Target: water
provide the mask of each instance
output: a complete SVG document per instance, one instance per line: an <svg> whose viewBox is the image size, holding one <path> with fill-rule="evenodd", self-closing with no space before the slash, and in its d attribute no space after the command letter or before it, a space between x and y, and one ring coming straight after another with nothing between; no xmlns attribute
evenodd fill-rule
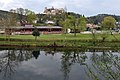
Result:
<svg viewBox="0 0 120 80"><path fill-rule="evenodd" d="M81 50L73 49L75 50L67 49L60 50L52 49L54 50L48 49L35 49L31 50L19 49L7 49L5 50L0 50L0 80L120 80L120 54L119 50L115 51L109 50Z"/></svg>

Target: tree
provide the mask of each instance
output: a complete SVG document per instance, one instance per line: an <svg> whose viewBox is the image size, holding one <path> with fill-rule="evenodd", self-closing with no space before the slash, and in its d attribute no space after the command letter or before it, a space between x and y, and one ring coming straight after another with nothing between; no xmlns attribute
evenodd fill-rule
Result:
<svg viewBox="0 0 120 80"><path fill-rule="evenodd" d="M32 11L28 9L24 9L25 14L26 18L26 21L31 24L32 24L35 19L36 21L36 17L37 18L35 13Z"/></svg>
<svg viewBox="0 0 120 80"><path fill-rule="evenodd" d="M76 36L77 30L79 32L84 30L86 25L86 20L84 16L82 16L79 18L77 18L73 16L68 16L68 20L67 18L66 21L64 23L64 27L67 28L69 28L67 27L68 25L70 29L71 28L72 30L73 28L74 36Z"/></svg>
<svg viewBox="0 0 120 80"><path fill-rule="evenodd" d="M17 8L17 13L23 15L24 13L24 9L22 8Z"/></svg>
<svg viewBox="0 0 120 80"><path fill-rule="evenodd" d="M112 17L112 16L108 16L104 18L102 22L102 25L103 29L111 30L111 29L115 27L116 20L114 20L116 19Z"/></svg>
<svg viewBox="0 0 120 80"><path fill-rule="evenodd" d="M68 15L66 19L63 21L61 23L63 27L64 31L64 33L67 33L67 29L69 28L74 30L74 32L75 32L74 28L75 30L75 17L74 16Z"/></svg>
<svg viewBox="0 0 120 80"><path fill-rule="evenodd" d="M66 34L67 33L67 29L70 28L70 20L68 19L64 20L66 21L62 21L60 22L63 27L64 33Z"/></svg>
<svg viewBox="0 0 120 80"><path fill-rule="evenodd" d="M2 23L0 23L3 28L5 30L6 40L7 38L9 42L10 39L10 35L12 34L11 26L12 27L17 25L16 22L17 24L15 14L11 13L12 14L5 19L3 17L1 21L0 22Z"/></svg>
<svg viewBox="0 0 120 80"><path fill-rule="evenodd" d="M30 14L31 10L27 9L24 9L24 12L26 16L29 14Z"/></svg>
<svg viewBox="0 0 120 80"><path fill-rule="evenodd" d="M86 24L86 18L83 16L82 16L76 20L76 25L78 30L80 30L80 32L85 30Z"/></svg>
<svg viewBox="0 0 120 80"><path fill-rule="evenodd" d="M25 22L25 20L29 23L31 24L35 22L32 22L37 19L35 18L37 18L35 13L32 11L28 9L18 8L16 10L16 14L17 12L20 18L20 21L21 25L24 25ZM24 22L24 23L23 23L23 22Z"/></svg>
<svg viewBox="0 0 120 80"><path fill-rule="evenodd" d="M115 26L116 21L115 18L114 18L111 16L107 16L107 18L106 16L102 22L102 29L105 30L110 30L111 35L113 35L113 36L117 41L117 38L112 34L112 30ZM105 37L103 37L103 42L105 39ZM103 33L103 35L104 35L104 34Z"/></svg>
<svg viewBox="0 0 120 80"><path fill-rule="evenodd" d="M11 13L10 18L9 16L10 20L10 26L17 26L17 14L15 13Z"/></svg>
<svg viewBox="0 0 120 80"><path fill-rule="evenodd" d="M35 35L35 41L36 41L38 36L40 36L40 34L37 28L35 28L32 34L34 37Z"/></svg>
<svg viewBox="0 0 120 80"><path fill-rule="evenodd" d="M17 8L17 13L19 14L20 18L20 23L22 24L23 17L24 11L24 9L22 8Z"/></svg>
<svg viewBox="0 0 120 80"><path fill-rule="evenodd" d="M35 23L33 21L37 20L35 19L37 18L35 13L31 11L27 14L27 22L33 24L31 23Z"/></svg>

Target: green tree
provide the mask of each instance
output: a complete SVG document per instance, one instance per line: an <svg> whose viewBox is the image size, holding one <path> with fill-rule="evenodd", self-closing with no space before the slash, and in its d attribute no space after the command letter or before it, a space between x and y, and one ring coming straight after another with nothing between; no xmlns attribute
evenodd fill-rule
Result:
<svg viewBox="0 0 120 80"><path fill-rule="evenodd" d="M76 20L76 26L77 28L80 32L85 30L86 24L86 18L83 16L82 16Z"/></svg>
<svg viewBox="0 0 120 80"><path fill-rule="evenodd" d="M76 33L76 29L75 31L76 27L75 25L76 19L74 16L69 15L68 17L69 21L69 25L72 30L73 28L74 33Z"/></svg>
<svg viewBox="0 0 120 80"><path fill-rule="evenodd" d="M27 9L24 9L24 13L26 16L31 13L31 10Z"/></svg>
<svg viewBox="0 0 120 80"><path fill-rule="evenodd" d="M70 28L70 20L68 19L64 20L66 21L61 21L61 25L63 26L64 33L66 34L67 33L67 29Z"/></svg>
<svg viewBox="0 0 120 80"><path fill-rule="evenodd" d="M36 41L38 36L40 36L40 34L37 28L35 28L32 34L34 37L35 35L35 41Z"/></svg>
<svg viewBox="0 0 120 80"><path fill-rule="evenodd" d="M68 18L65 22L66 25L63 27L69 26L69 28L71 28L73 30L74 34L75 37L76 35L76 33L84 30L86 25L86 20L84 16L82 16L79 18L77 18L73 16L68 16Z"/></svg>
<svg viewBox="0 0 120 80"><path fill-rule="evenodd" d="M109 30L112 36L117 40L117 38L112 34L112 30L116 25L115 26L116 21L115 18L112 17L112 16L108 16L104 18L102 22L102 30ZM107 36L102 36L103 40L104 41L106 37ZM104 35L104 34L103 33L103 35Z"/></svg>
<svg viewBox="0 0 120 80"><path fill-rule="evenodd" d="M33 24L36 19L37 18L35 13L31 11L29 11L27 15L27 22Z"/></svg>
<svg viewBox="0 0 120 80"><path fill-rule="evenodd" d="M63 21L61 23L63 27L64 33L67 33L67 29L69 28L73 30L74 30L75 33L75 17L70 15L68 15L66 19Z"/></svg>
<svg viewBox="0 0 120 80"><path fill-rule="evenodd" d="M105 29L110 30L115 27L116 20L114 20L116 19L111 16L108 16L104 18L102 22L102 28Z"/></svg>

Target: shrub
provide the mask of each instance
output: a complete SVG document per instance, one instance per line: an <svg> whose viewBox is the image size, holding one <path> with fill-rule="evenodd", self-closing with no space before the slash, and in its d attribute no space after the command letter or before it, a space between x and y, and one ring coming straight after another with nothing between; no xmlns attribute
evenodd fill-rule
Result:
<svg viewBox="0 0 120 80"><path fill-rule="evenodd" d="M34 37L35 35L35 41L36 41L38 36L40 36L40 34L37 28L35 28L32 34Z"/></svg>

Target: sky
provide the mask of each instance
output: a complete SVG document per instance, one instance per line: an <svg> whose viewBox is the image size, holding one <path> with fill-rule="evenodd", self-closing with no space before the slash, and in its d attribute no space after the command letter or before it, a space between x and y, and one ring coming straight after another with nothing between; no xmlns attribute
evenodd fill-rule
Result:
<svg viewBox="0 0 120 80"><path fill-rule="evenodd" d="M67 10L67 11L72 12L78 13L86 16L93 16L99 14L107 14L120 15L120 0L0 0L0 10L5 10L9 11L11 9L22 8L29 9L37 13L41 13L43 12L45 7L51 8L52 6L56 8L65 8L66 6Z"/></svg>

